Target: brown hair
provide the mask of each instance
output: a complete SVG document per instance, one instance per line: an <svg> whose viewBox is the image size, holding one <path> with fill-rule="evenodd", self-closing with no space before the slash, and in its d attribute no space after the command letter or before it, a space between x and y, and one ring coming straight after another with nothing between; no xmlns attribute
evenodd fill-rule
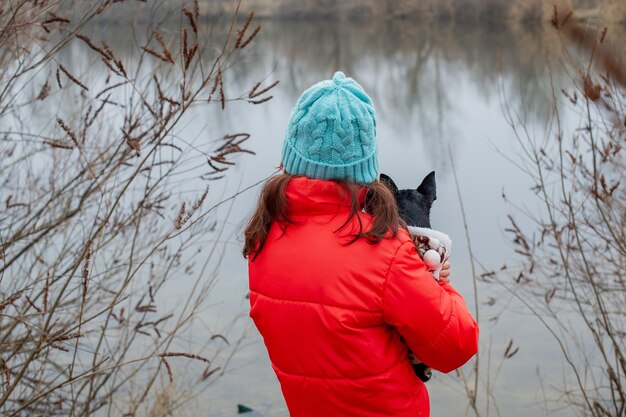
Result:
<svg viewBox="0 0 626 417"><path fill-rule="evenodd" d="M362 237L372 244L380 242L383 238L396 236L399 228L404 226L404 222L400 219L395 199L392 193L385 185L378 181L366 185L362 185L340 180L334 180L349 194L351 203L350 212L344 224L334 232L343 231L356 217L358 224L358 231L350 233L351 237L347 244L352 244ZM245 230L245 241L243 251L243 257L255 259L264 247L272 223L276 221L283 234L290 224L295 224L294 220L289 217L287 209L288 202L285 192L287 185L294 176L289 174L280 174L269 179L262 190L258 205L253 214ZM365 211L372 216L373 222L369 230L364 230L359 208L358 194L361 187L366 189Z"/></svg>

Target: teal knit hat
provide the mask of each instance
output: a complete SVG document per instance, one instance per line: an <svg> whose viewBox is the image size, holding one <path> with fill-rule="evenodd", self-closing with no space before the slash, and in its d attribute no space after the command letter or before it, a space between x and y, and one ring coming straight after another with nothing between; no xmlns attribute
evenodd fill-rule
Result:
<svg viewBox="0 0 626 417"><path fill-rule="evenodd" d="M287 173L306 176L310 178L325 179L339 179L364 184L372 183L378 176L377 146L375 113L371 99L357 82L340 72L336 72L331 80L325 80L314 85L304 92L292 111L282 151L282 163Z"/></svg>

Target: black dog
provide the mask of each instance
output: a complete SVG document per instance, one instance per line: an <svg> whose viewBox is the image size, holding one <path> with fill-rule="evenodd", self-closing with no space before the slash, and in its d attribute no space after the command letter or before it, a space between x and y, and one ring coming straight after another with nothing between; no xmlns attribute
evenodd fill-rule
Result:
<svg viewBox="0 0 626 417"><path fill-rule="evenodd" d="M436 191L435 172L433 171L427 175L416 189L407 189L399 190L393 180L387 175L381 173L380 181L388 187L392 192L396 200L400 217L406 222L407 226L426 228L431 228L430 219L430 210L434 201L436 200ZM414 359L414 356L411 354L413 368L416 375L424 382L428 381L432 376L431 369L425 364Z"/></svg>
<svg viewBox="0 0 626 417"><path fill-rule="evenodd" d="M411 189L407 189L399 190L393 180L388 176L384 174L380 174L380 181L388 187L393 193L397 203L400 217L410 226L419 227L430 228L430 210L434 201L436 200L436 190L435 173L433 170L423 179L421 183L415 190Z"/></svg>

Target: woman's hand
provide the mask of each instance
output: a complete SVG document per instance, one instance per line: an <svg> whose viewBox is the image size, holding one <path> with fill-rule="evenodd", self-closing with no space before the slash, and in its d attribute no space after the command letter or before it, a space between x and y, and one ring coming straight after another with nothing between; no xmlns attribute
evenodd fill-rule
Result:
<svg viewBox="0 0 626 417"><path fill-rule="evenodd" d="M439 277L440 281L443 281L447 283L450 282L450 270L451 266L450 262L446 261L442 266L442 268L439 274Z"/></svg>

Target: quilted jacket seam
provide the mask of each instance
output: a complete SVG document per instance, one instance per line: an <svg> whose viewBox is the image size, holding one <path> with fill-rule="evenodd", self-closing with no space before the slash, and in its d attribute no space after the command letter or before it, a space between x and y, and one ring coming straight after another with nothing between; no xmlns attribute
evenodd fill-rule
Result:
<svg viewBox="0 0 626 417"><path fill-rule="evenodd" d="M384 303L387 286L388 279L391 271L392 266L396 259L399 251L404 245L414 243L411 239L400 244L396 250L388 265L383 284L383 288L381 302L383 314L383 322L384 320Z"/></svg>
<svg viewBox="0 0 626 417"><path fill-rule="evenodd" d="M292 303L311 304L320 306L324 306L334 308L373 314L381 314L383 310L376 310L356 308L354 307L343 306L326 303L314 301L298 300L289 299L276 297L265 294L256 290L251 289L250 291L268 299L275 301L285 302Z"/></svg>
<svg viewBox="0 0 626 417"><path fill-rule="evenodd" d="M455 300L451 300L450 313L450 317L441 331L437 336L428 341L428 342L421 345L417 346L417 348L420 348L432 345L437 341L443 337L453 321L453 319L456 315Z"/></svg>
<svg viewBox="0 0 626 417"><path fill-rule="evenodd" d="M402 364L406 359L401 357L401 358L386 369L378 373L374 374L356 377L330 377L314 376L298 374L284 371L277 366L276 364L272 364L275 370L287 376L304 378L321 380L336 381L343 381L341 380L351 381L374 378L378 377L390 371L396 367Z"/></svg>

